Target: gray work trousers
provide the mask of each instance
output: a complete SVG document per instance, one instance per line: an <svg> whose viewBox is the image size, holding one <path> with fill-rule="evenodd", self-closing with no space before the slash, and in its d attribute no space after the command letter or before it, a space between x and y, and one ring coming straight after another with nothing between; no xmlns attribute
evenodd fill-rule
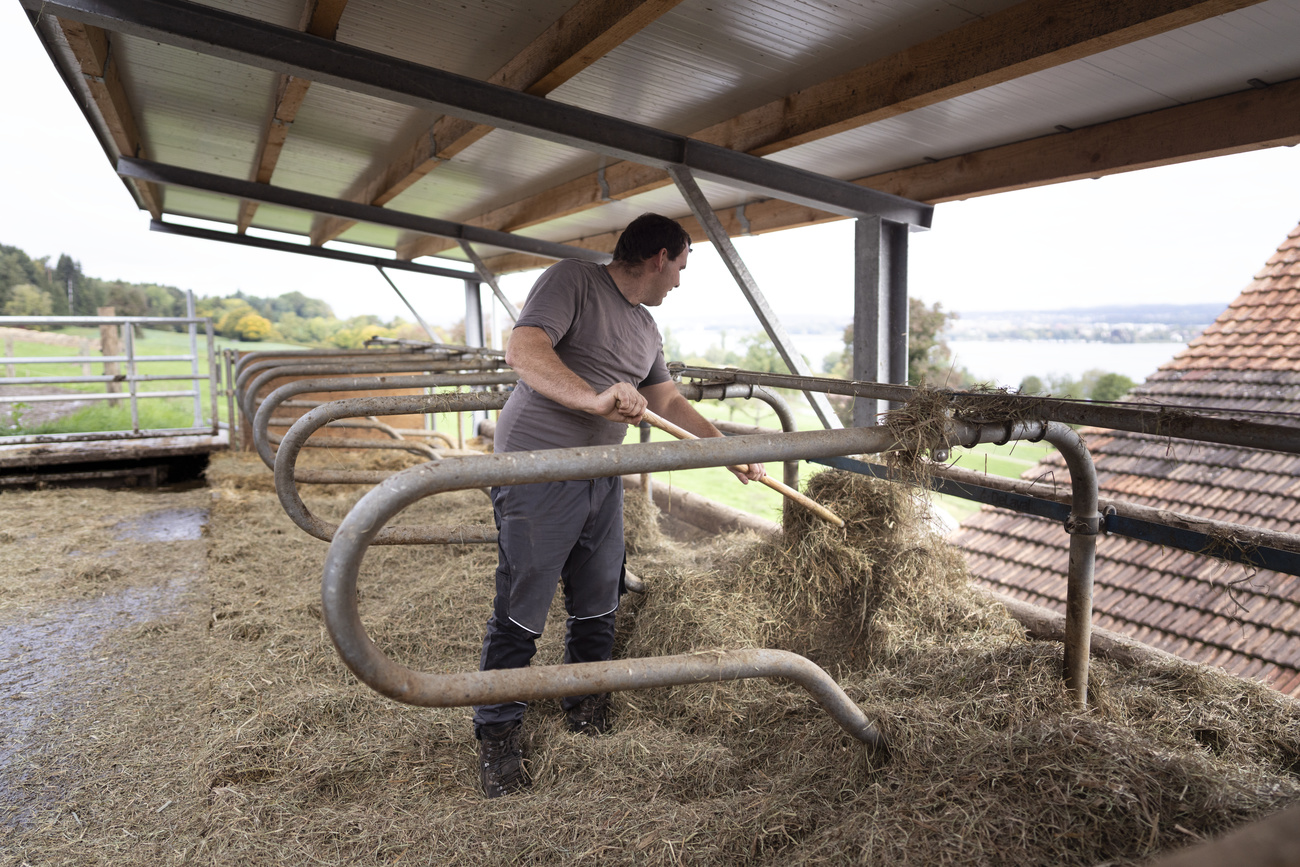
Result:
<svg viewBox="0 0 1300 867"><path fill-rule="evenodd" d="M480 670L527 667L536 651L536 640L541 636L557 585L563 585L567 618L564 663L608 660L612 654L616 612L623 583L624 555L622 479L612 478L540 483L491 488L494 516L499 535L495 601L482 648ZM523 701L474 707L475 734L484 726L521 719L527 704ZM585 696L570 696L561 701L566 710L578 704Z"/></svg>

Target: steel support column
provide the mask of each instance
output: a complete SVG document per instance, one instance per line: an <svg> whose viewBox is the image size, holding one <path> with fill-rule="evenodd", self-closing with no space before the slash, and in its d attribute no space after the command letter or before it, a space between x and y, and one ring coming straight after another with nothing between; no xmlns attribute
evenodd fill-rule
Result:
<svg viewBox="0 0 1300 867"><path fill-rule="evenodd" d="M908 226L878 217L864 217L857 220L855 226L855 298L852 378L857 381L903 384L907 382L908 354L908 310L907 277ZM878 423L879 415L891 406L884 401L859 396L853 403L853 425L866 426Z"/></svg>
<svg viewBox="0 0 1300 867"><path fill-rule="evenodd" d="M792 340L766 299L732 243L729 236L688 168L673 167L668 170L678 189L724 262L790 371L799 375L814 375L794 345ZM825 428L834 429L843 426L824 394L819 392L805 391L805 395Z"/></svg>
<svg viewBox="0 0 1300 867"><path fill-rule="evenodd" d="M464 281L466 310L465 317L465 342L467 346L480 349L486 347L481 287L481 283L477 279ZM480 423L488 418L487 410L475 410L471 415L470 431L472 436L477 431Z"/></svg>

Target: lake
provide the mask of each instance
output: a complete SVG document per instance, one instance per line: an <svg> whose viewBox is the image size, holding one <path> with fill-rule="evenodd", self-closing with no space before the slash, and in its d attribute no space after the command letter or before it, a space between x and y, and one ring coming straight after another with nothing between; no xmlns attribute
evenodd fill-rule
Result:
<svg viewBox="0 0 1300 867"><path fill-rule="evenodd" d="M1015 389L1026 376L1035 375L1046 381L1051 376L1067 376L1075 380L1092 368L1122 374L1139 384L1184 348L1187 344L1174 342L1117 344L1099 342L1038 340L1000 341L948 340L957 365L965 367L980 380ZM841 333L791 333L792 340L816 373L821 373L823 358L843 348ZM701 354L711 346L722 345L723 330L707 328L674 329L670 331L685 353ZM743 353L742 341L745 335L737 330L726 330L726 348Z"/></svg>

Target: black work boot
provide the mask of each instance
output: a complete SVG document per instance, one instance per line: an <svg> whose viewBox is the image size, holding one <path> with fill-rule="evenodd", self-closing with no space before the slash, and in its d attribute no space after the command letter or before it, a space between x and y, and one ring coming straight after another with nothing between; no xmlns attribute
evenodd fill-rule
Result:
<svg viewBox="0 0 1300 867"><path fill-rule="evenodd" d="M586 696L580 703L567 711L568 730L575 733L582 733L593 737L605 733L611 726L612 721L609 709L609 694L606 693Z"/></svg>
<svg viewBox="0 0 1300 867"><path fill-rule="evenodd" d="M481 781L486 798L494 798L524 789L529 783L523 760L522 737L523 733L522 724L517 720L491 725L480 727L480 743L479 750Z"/></svg>

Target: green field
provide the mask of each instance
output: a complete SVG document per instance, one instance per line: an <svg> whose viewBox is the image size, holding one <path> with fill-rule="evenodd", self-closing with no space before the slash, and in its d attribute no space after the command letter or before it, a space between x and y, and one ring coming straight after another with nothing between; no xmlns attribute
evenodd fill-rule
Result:
<svg viewBox="0 0 1300 867"><path fill-rule="evenodd" d="M780 521L783 496L762 484L743 484L724 468L677 471L658 475L656 480L770 520ZM976 471L1017 479L1052 448L1048 444L1020 442L1003 446L983 445L970 450L954 449L954 465ZM20 423L24 407L18 407L18 424L2 432L9 435L131 429L129 406L122 400L115 409L102 402L44 425L25 427ZM178 361L147 362L147 357L186 354L189 348L188 334L147 329L135 342L139 373L154 375L189 375L190 364ZM140 401L140 426L149 429L185 428L194 425L192 397ZM724 403L705 402L697 406L706 417L777 429L780 425L774 412L761 401L730 400ZM15 376L82 376L83 366L79 363L13 365ZM75 348L15 340L14 355L54 357L77 355ZM434 426L456 443L473 436L468 417L438 416ZM978 510L978 504L958 498L935 494L935 503L959 521ZM821 429L821 424L800 395L785 395L792 405L799 430ZM292 350L302 347L279 343L249 343L221 338L216 341L217 350L231 348L243 351ZM184 390L190 387L188 381L141 382L140 391ZM209 384L206 378L200 381L201 405L205 424L210 422ZM59 333L96 339L99 331L93 327L69 328ZM65 385L65 389L91 393L104 393L103 383ZM821 465L800 462L801 488L810 476L824 469ZM219 398L217 409L219 419L226 422L227 402ZM654 429L651 441L671 440L669 435ZM639 442L639 430L629 429L627 443ZM768 466L768 473L782 479L781 466ZM102 375L102 364L90 363L91 375ZM199 334L200 357L206 352L206 337Z"/></svg>
<svg viewBox="0 0 1300 867"><path fill-rule="evenodd" d="M32 404L18 404L13 418L0 406L0 412L9 422L1 433L12 436L70 432L131 430L130 402L122 400L113 408L103 401L45 424L23 425L22 417L30 414ZM149 357L189 354L189 335L181 332L144 329L134 338L138 374L156 376L192 376L192 363L183 361L148 361ZM194 403L192 397L147 399L139 401L140 425L144 430L194 427ZM85 362L57 363L9 364L0 356L0 371L4 376L27 377L79 377L103 375L103 365L93 353ZM13 340L13 357L69 357L78 355L78 347L53 345L31 341ZM206 359L207 343L205 334L200 330L198 342L201 407L204 426L211 423L210 389ZM260 350L301 349L297 346L278 343L255 343L219 338L214 343L217 353L228 347L245 351ZM138 392L183 391L193 388L191 380L164 380L138 383ZM105 383L67 383L58 387L73 393L106 394ZM98 327L63 328L58 334L98 340ZM227 421L227 402L219 398L217 412L220 420Z"/></svg>
<svg viewBox="0 0 1300 867"><path fill-rule="evenodd" d="M672 472L659 480L752 514L780 522L783 496L764 485L756 484L742 485L729 471L719 468ZM1048 443L1017 442L1003 446L981 445L969 450L954 449L951 463L962 468L1016 479L1053 449ZM759 401L730 401L722 405L709 401L696 406L709 419L721 418L776 429L780 426L775 414ZM933 498L936 504L959 521L979 510L979 504L961 498L935 494ZM821 424L800 396L786 395L794 409L799 430L820 430ZM814 473L827 469L819 464L800 462L800 489ZM653 430L652 442L671 439L668 434ZM767 466L768 472L778 479L782 478L780 466ZM639 442L639 433L634 429L629 431L627 442ZM742 405L733 413L732 404Z"/></svg>

